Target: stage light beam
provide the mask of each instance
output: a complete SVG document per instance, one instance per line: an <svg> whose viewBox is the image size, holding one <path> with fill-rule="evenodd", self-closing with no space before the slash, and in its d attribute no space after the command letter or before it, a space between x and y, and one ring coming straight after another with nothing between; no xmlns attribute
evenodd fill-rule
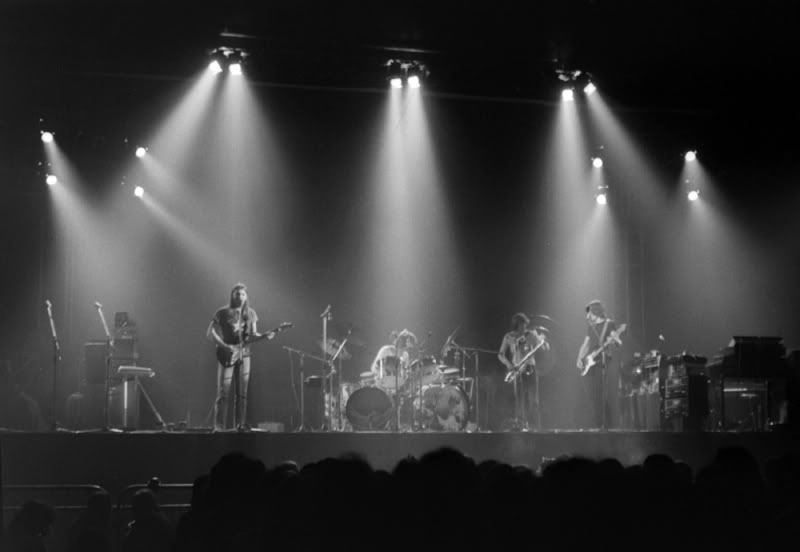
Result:
<svg viewBox="0 0 800 552"><path fill-rule="evenodd" d="M144 189L140 186L136 186L134 190L134 196L140 199L144 197Z"/></svg>
<svg viewBox="0 0 800 552"><path fill-rule="evenodd" d="M243 74L242 67L241 63L237 62L234 62L229 65L229 70L230 74L236 76L240 76Z"/></svg>
<svg viewBox="0 0 800 552"><path fill-rule="evenodd" d="M570 88L569 88L562 90L561 96L563 101L565 101L569 102L574 101L574 90Z"/></svg>
<svg viewBox="0 0 800 552"><path fill-rule="evenodd" d="M589 82L584 88L583 90L586 96L589 96L596 92L597 89L595 85L591 82Z"/></svg>
<svg viewBox="0 0 800 552"><path fill-rule="evenodd" d="M146 155L147 151L147 149L141 146L136 148L135 153L136 157L138 158L142 158Z"/></svg>
<svg viewBox="0 0 800 552"><path fill-rule="evenodd" d="M208 67L210 72L215 75L221 73L223 70L221 65L218 60L214 60L210 62Z"/></svg>
<svg viewBox="0 0 800 552"><path fill-rule="evenodd" d="M420 88L421 84L420 77L416 75L408 76L407 83L409 87L410 88L415 89Z"/></svg>
<svg viewBox="0 0 800 552"><path fill-rule="evenodd" d="M696 155L697 151L691 150L686 152L684 157L686 162L692 162L696 160Z"/></svg>
<svg viewBox="0 0 800 552"><path fill-rule="evenodd" d="M592 159L592 163L593 167L598 168L598 169L603 167L604 163L601 157L596 157Z"/></svg>
<svg viewBox="0 0 800 552"><path fill-rule="evenodd" d="M596 197L596 202L600 205L607 205L607 201L608 202L606 193L598 193Z"/></svg>
<svg viewBox="0 0 800 552"><path fill-rule="evenodd" d="M45 181L47 185L52 186L58 183L58 180L57 176L52 174L48 174L46 177Z"/></svg>
<svg viewBox="0 0 800 552"><path fill-rule="evenodd" d="M689 201L697 201L699 198L700 194L699 190L691 190L687 193L687 197Z"/></svg>
<svg viewBox="0 0 800 552"><path fill-rule="evenodd" d="M52 143L54 140L54 134L51 132L47 131L43 131L41 134L41 138L42 142L47 143Z"/></svg>
<svg viewBox="0 0 800 552"><path fill-rule="evenodd" d="M403 88L402 79L398 77L395 77L390 79L390 84L391 88L395 89L399 89Z"/></svg>

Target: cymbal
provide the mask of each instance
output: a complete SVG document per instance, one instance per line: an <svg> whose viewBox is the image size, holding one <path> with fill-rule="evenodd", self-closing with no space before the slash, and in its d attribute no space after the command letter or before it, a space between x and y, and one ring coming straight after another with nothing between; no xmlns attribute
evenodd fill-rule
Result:
<svg viewBox="0 0 800 552"><path fill-rule="evenodd" d="M549 321L555 323L555 320L551 317L545 314L534 314L530 316L532 317L530 318L537 318Z"/></svg>
<svg viewBox="0 0 800 552"><path fill-rule="evenodd" d="M336 353L341 345L341 342L333 338L328 338L328 347L323 346L322 340L317 340L317 345L329 355L332 356ZM347 360L351 358L350 354L345 346L338 357L344 360Z"/></svg>
<svg viewBox="0 0 800 552"><path fill-rule="evenodd" d="M366 343L362 336L363 334L362 330L357 326L349 322L335 322L332 327L341 340L347 339L347 344L357 347L365 347Z"/></svg>

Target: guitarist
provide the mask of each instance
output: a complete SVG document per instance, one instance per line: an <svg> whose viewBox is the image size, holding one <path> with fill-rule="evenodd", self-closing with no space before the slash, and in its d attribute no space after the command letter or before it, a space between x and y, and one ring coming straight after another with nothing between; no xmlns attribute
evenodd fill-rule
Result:
<svg viewBox="0 0 800 552"><path fill-rule="evenodd" d="M214 430L225 429L227 422L227 413L232 382L234 385L234 425L237 429L246 430L247 394L250 372L250 349L246 342L260 336L257 332L258 317L254 309L249 307L247 289L243 283L237 283L231 290L228 305L217 310L207 330L207 337L215 343L218 349L217 392L214 408ZM222 362L223 358L235 358L232 362Z"/></svg>
<svg viewBox="0 0 800 552"><path fill-rule="evenodd" d="M518 429L527 430L534 428L538 429L540 424L539 413L539 402L537 380L535 375L536 353L530 354L538 344L540 350L549 350L549 345L544 336L535 329L530 329L530 318L523 313L519 312L513 315L511 319L511 330L504 335L498 354L498 359L506 368L509 374L514 371L520 372L513 380L515 401L514 424Z"/></svg>
<svg viewBox="0 0 800 552"><path fill-rule="evenodd" d="M611 358L608 347L605 347L595 359L596 363L582 379L591 418L587 427L593 428L607 429L608 418L606 392L606 370ZM599 300L592 300L585 306L587 325L587 333L578 353L577 366L579 370L584 371L587 355L601 347L611 333L618 328L616 323L607 317L604 304Z"/></svg>

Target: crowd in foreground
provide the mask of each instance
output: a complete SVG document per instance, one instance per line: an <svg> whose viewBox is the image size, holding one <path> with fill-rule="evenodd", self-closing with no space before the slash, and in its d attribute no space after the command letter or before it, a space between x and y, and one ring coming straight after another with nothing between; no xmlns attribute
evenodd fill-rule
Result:
<svg viewBox="0 0 800 552"><path fill-rule="evenodd" d="M360 457L328 458L301 468L290 462L268 468L260 461L238 453L224 455L211 470L194 481L191 508L173 525L159 508L158 490L142 489L131 498L132 520L119 540L111 532L112 503L105 492L91 496L86 510L70 529L66 550L86 552L249 551L319 551L329 549L356 551L485 550L654 550L776 550L782 543L800 543L800 456L790 454L769 461L763 468L745 448L721 448L710 464L694 473L689 466L664 455L651 455L640 465L626 467L612 459L563 458L547 463L537 471L494 461L476 462L453 449L443 448L417 458L410 457L399 462L391 472L376 470ZM51 506L30 501L16 515L5 528L4 551L46 551L44 536L55 515Z"/></svg>

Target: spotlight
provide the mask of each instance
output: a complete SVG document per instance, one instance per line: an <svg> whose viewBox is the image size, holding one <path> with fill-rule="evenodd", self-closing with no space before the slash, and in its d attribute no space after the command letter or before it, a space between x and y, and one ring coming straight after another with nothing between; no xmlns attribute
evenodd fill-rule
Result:
<svg viewBox="0 0 800 552"><path fill-rule="evenodd" d="M210 62L208 67L210 72L215 75L221 73L223 70L221 65L219 61L215 59Z"/></svg>
<svg viewBox="0 0 800 552"><path fill-rule="evenodd" d="M241 62L237 61L235 61L230 64L228 68L231 75L237 76L241 76L242 74L242 67Z"/></svg>
<svg viewBox="0 0 800 552"><path fill-rule="evenodd" d="M142 158L146 155L147 151L148 150L144 147L136 147L135 154L137 158Z"/></svg>
<svg viewBox="0 0 800 552"><path fill-rule="evenodd" d="M687 197L689 201L697 201L699 198L700 194L699 190L692 190L688 192Z"/></svg>
<svg viewBox="0 0 800 552"><path fill-rule="evenodd" d="M386 65L387 67L387 75L391 88L403 88L402 80L405 75L403 67L400 61L394 60L389 60Z"/></svg>
<svg viewBox="0 0 800 552"><path fill-rule="evenodd" d="M47 185L52 186L58 183L58 177L52 174L48 174L45 180Z"/></svg>
<svg viewBox="0 0 800 552"><path fill-rule="evenodd" d="M586 96L589 96L593 94L597 89L595 85L591 82L589 82L584 88L583 90Z"/></svg>
<svg viewBox="0 0 800 552"><path fill-rule="evenodd" d="M601 157L596 157L592 159L592 163L593 167L598 168L598 169L603 167L604 163Z"/></svg>
<svg viewBox="0 0 800 552"><path fill-rule="evenodd" d="M41 138L42 142L47 143L52 143L54 140L54 134L51 132L47 131L43 131L42 133L41 131Z"/></svg>
<svg viewBox="0 0 800 552"><path fill-rule="evenodd" d="M608 201L607 192L609 187L605 186L599 186L597 190L596 198L596 202L600 205L606 205Z"/></svg>
<svg viewBox="0 0 800 552"><path fill-rule="evenodd" d="M134 190L134 194L137 198L141 198L140 199L144 197L144 189L140 186L136 186Z"/></svg>
<svg viewBox="0 0 800 552"><path fill-rule="evenodd" d="M694 150L690 150L685 153L685 161L690 162L692 162L696 160L696 151Z"/></svg>
<svg viewBox="0 0 800 552"><path fill-rule="evenodd" d="M574 101L574 93L573 89L569 88L562 90L561 96L563 101Z"/></svg>
<svg viewBox="0 0 800 552"><path fill-rule="evenodd" d="M413 89L420 88L421 84L420 79L420 77L416 75L413 75L408 77L407 82L408 86Z"/></svg>

